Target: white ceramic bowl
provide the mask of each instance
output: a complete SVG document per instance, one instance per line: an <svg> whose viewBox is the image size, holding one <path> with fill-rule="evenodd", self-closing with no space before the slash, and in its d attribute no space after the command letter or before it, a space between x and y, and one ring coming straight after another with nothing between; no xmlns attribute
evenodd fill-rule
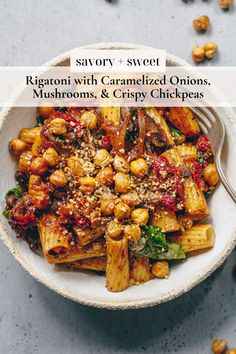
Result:
<svg viewBox="0 0 236 354"><path fill-rule="evenodd" d="M44 258L36 255L29 249L26 242L18 240L3 216L0 217L0 231L3 241L20 264L36 279L52 290L66 297L82 304L96 307L112 309L122 309L148 307L168 301L188 291L209 276L213 271L219 267L234 247L236 242L236 231L235 205L225 191L221 184L211 199L210 204L213 225L216 232L216 243L214 249L200 255L190 258L172 269L168 280L152 280L140 286L133 286L120 293L112 293L107 291L105 285L105 277L87 272L69 272L61 270L47 263ZM21 128L35 126L36 108L22 108L10 107L2 110L0 117L0 149L1 183L0 187L1 203L1 210L4 206L4 196L7 190L15 185L14 175L15 164L8 150L8 141L17 135ZM222 109L226 127L227 137L224 153L224 165L231 182L236 182L236 117L233 111L229 109ZM106 43L90 46L90 48L99 48L120 49L141 48L141 46L119 43ZM47 65L67 65L69 58L69 51L50 61ZM167 65L187 65L187 63L167 53Z"/></svg>

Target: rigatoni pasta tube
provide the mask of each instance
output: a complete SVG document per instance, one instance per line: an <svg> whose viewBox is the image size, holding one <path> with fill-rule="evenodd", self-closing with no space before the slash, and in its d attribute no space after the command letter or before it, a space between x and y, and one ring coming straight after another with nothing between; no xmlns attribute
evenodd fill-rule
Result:
<svg viewBox="0 0 236 354"><path fill-rule="evenodd" d="M165 151L165 152L160 155L163 156L167 159L170 164L172 163L176 163L178 166L182 166L183 165L183 161L176 147L170 149Z"/></svg>
<svg viewBox="0 0 236 354"><path fill-rule="evenodd" d="M105 228L101 228L93 229L88 228L82 229L76 226L74 226L73 230L74 230L78 238L79 242L82 246L86 245L92 242L96 239L103 235L105 232Z"/></svg>
<svg viewBox="0 0 236 354"><path fill-rule="evenodd" d="M198 157L196 146L181 144L183 145L178 145L176 148L184 162L186 163L191 161L195 161L199 158Z"/></svg>
<svg viewBox="0 0 236 354"><path fill-rule="evenodd" d="M61 226L58 219L55 215L51 214L44 214L40 220L38 225L38 229L42 246L43 252L46 258L62 257L66 257L70 249L70 245L66 236L67 230Z"/></svg>
<svg viewBox="0 0 236 354"><path fill-rule="evenodd" d="M133 252L131 252L130 259L130 284L133 285L137 285L146 282L151 279L150 267L150 263L149 258L145 257L144 257Z"/></svg>
<svg viewBox="0 0 236 354"><path fill-rule="evenodd" d="M177 231L180 229L180 225L177 219L176 214L172 211L159 208L156 208L153 215L151 222L152 225L161 227L162 231L165 232L172 232Z"/></svg>
<svg viewBox="0 0 236 354"><path fill-rule="evenodd" d="M99 240L97 240L90 244L85 246L81 246L77 245L73 247L71 247L67 255L63 258L50 256L47 257L47 261L52 264L65 263L72 262L83 259L97 257L105 256L106 254L106 247L105 240L106 239L102 238Z"/></svg>
<svg viewBox="0 0 236 354"><path fill-rule="evenodd" d="M209 211L205 197L203 193L198 187L197 185L192 178L193 177L190 177L184 181L183 186L184 184L185 204L185 208L187 212L189 217L193 220L199 220L203 219L209 215Z"/></svg>
<svg viewBox="0 0 236 354"><path fill-rule="evenodd" d="M188 136L194 136L200 133L200 129L199 125L197 121L194 117L192 111L187 107L172 107L170 110L168 118L171 123L178 129L183 133Z"/></svg>
<svg viewBox="0 0 236 354"><path fill-rule="evenodd" d="M106 269L106 257L104 256L100 257L97 257L80 260L74 262L70 264L71 268L76 269L92 270L97 271L105 271Z"/></svg>
<svg viewBox="0 0 236 354"><path fill-rule="evenodd" d="M126 289L129 285L130 276L129 271L128 245L128 240L124 237L121 239L113 239L108 235L106 236L107 250L107 254L106 277L106 284L108 290L114 292L118 292Z"/></svg>
<svg viewBox="0 0 236 354"><path fill-rule="evenodd" d="M201 250L212 248L214 245L215 240L214 231L212 225L208 224L200 224L194 226L188 230L171 237L171 240L176 242L181 245L183 249L186 253Z"/></svg>

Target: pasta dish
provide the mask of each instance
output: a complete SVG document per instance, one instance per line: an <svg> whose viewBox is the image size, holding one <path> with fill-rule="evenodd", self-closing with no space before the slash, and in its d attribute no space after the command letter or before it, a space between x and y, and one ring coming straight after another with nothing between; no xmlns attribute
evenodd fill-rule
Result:
<svg viewBox="0 0 236 354"><path fill-rule="evenodd" d="M132 285L138 285L155 278L167 278L172 265L190 256L214 247L214 231L210 224L203 221L210 214L206 199L214 192L218 177L208 138L201 133L198 123L188 107L156 108L151 107L141 108L110 107L92 108L70 107L48 107L46 105L39 108L36 127L24 128L19 132L19 136L11 140L9 144L10 149L17 159L16 187L6 193L6 206L3 213L18 237L26 240L33 251L43 254L48 263L77 270L89 270L106 273L106 284L108 291L117 292L124 290Z"/></svg>

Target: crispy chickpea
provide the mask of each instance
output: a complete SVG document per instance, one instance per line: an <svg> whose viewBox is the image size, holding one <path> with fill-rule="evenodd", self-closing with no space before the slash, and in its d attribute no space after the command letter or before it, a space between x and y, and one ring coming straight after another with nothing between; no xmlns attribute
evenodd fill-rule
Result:
<svg viewBox="0 0 236 354"><path fill-rule="evenodd" d="M44 188L44 184L42 181L41 177L36 175L31 175L29 179L28 192L31 196L31 200L35 207L40 210L45 209L48 205L50 200L49 197L49 193L45 192Z"/></svg>
<svg viewBox="0 0 236 354"><path fill-rule="evenodd" d="M130 163L130 168L132 173L137 177L142 178L147 173L148 169L147 162L142 158L138 158L140 159L135 160Z"/></svg>
<svg viewBox="0 0 236 354"><path fill-rule="evenodd" d="M214 58L218 50L218 49L217 45L213 42L208 42L210 43L206 43L204 47L205 52L205 56L209 59L210 59Z"/></svg>
<svg viewBox="0 0 236 354"><path fill-rule="evenodd" d="M225 352L227 349L228 348L227 343L225 340L221 339L216 339L212 341L212 343L211 348L214 354L221 354L225 353Z"/></svg>
<svg viewBox="0 0 236 354"><path fill-rule="evenodd" d="M203 176L205 180L209 185L213 186L217 184L219 180L219 177L216 169L216 165L214 163L210 163L212 164L207 165L204 170L203 172Z"/></svg>
<svg viewBox="0 0 236 354"><path fill-rule="evenodd" d="M29 179L28 192L31 196L31 200L35 207L40 210L44 209L48 206L49 202L49 194L45 192L42 181L41 176L31 175Z"/></svg>
<svg viewBox="0 0 236 354"><path fill-rule="evenodd" d="M155 277L160 278L168 278L169 272L169 266L167 261L156 261L152 266L151 272Z"/></svg>
<svg viewBox="0 0 236 354"><path fill-rule="evenodd" d="M37 157L31 162L30 166L30 170L35 174L40 175L44 174L47 170L47 166L45 160L41 157Z"/></svg>
<svg viewBox="0 0 236 354"><path fill-rule="evenodd" d="M40 115L46 118L50 116L50 114L52 114L54 110L53 107L47 106L46 107L47 103L48 102L43 102L41 103L46 105L45 106L41 106L39 107L39 111Z"/></svg>
<svg viewBox="0 0 236 354"><path fill-rule="evenodd" d="M52 120L49 125L51 130L53 134L60 135L66 134L67 133L66 122L64 119L60 118L56 118Z"/></svg>
<svg viewBox="0 0 236 354"><path fill-rule="evenodd" d="M116 205L115 196L110 196L112 197L108 198L101 199L101 203L100 205L101 211L103 215L112 215L114 211Z"/></svg>
<svg viewBox="0 0 236 354"><path fill-rule="evenodd" d="M39 136L42 129L42 127L35 127L33 128L25 128L21 129L19 136L19 139L23 141L27 144L33 144L35 140L36 137Z"/></svg>
<svg viewBox="0 0 236 354"><path fill-rule="evenodd" d="M23 152L27 149L27 144L23 141L17 138L15 138L11 140L9 144L9 149L10 147L11 152L17 155L17 154L21 154Z"/></svg>
<svg viewBox="0 0 236 354"><path fill-rule="evenodd" d="M149 213L147 209L141 208L136 208L138 209L134 209L131 214L131 218L134 222L136 224L142 226L146 225L147 222L149 218Z"/></svg>
<svg viewBox="0 0 236 354"><path fill-rule="evenodd" d="M35 189L33 188L37 185L40 185L42 182L41 177L37 175L30 175L28 186L28 192L30 192L30 190Z"/></svg>
<svg viewBox="0 0 236 354"><path fill-rule="evenodd" d="M83 173L83 169L80 159L76 156L70 156L67 161L67 165L71 170L73 174L77 176L81 176Z"/></svg>
<svg viewBox="0 0 236 354"><path fill-rule="evenodd" d="M58 163L59 157L57 151L53 148L48 148L43 154L43 158L44 160L48 166L54 166Z"/></svg>
<svg viewBox="0 0 236 354"><path fill-rule="evenodd" d="M218 0L218 2L221 8L225 10L230 8L232 5L233 7L234 1L235 0Z"/></svg>
<svg viewBox="0 0 236 354"><path fill-rule="evenodd" d="M112 221L107 225L107 231L108 235L112 238L116 238L120 236L123 231L123 227L121 223L120 222Z"/></svg>
<svg viewBox="0 0 236 354"><path fill-rule="evenodd" d="M135 224L131 224L133 225L126 225L124 231L125 237L129 240L134 241L138 241L140 239L141 235L141 230L139 226Z"/></svg>
<svg viewBox="0 0 236 354"><path fill-rule="evenodd" d="M101 149L97 151L95 156L94 158L94 162L97 167L104 167L110 164L112 160L112 157L107 150L103 149Z"/></svg>
<svg viewBox="0 0 236 354"><path fill-rule="evenodd" d="M198 45L196 45L192 50L192 57L193 61L196 61L194 62L199 63L203 61L205 57L205 52L204 48Z"/></svg>
<svg viewBox="0 0 236 354"><path fill-rule="evenodd" d="M116 172L120 172L127 173L129 172L129 165L128 161L123 158L123 157L116 155L114 158L113 164L114 166L114 170L115 168Z"/></svg>
<svg viewBox="0 0 236 354"><path fill-rule="evenodd" d="M86 127L91 130L96 128L97 124L97 117L95 113L91 111L87 111L83 113L80 119L82 127Z"/></svg>
<svg viewBox="0 0 236 354"><path fill-rule="evenodd" d="M189 230L193 225L193 222L189 216L185 215L179 215L178 218L178 222L180 226L180 230L183 231Z"/></svg>
<svg viewBox="0 0 236 354"><path fill-rule="evenodd" d="M123 193L127 193L131 188L131 182L129 177L125 174L121 172L118 172L115 176L115 187L118 192Z"/></svg>
<svg viewBox="0 0 236 354"><path fill-rule="evenodd" d="M131 210L129 206L125 203L123 202L118 203L115 207L114 212L115 217L119 220L125 219L129 217Z"/></svg>
<svg viewBox="0 0 236 354"><path fill-rule="evenodd" d="M115 175L113 170L111 166L108 166L100 170L96 176L97 181L102 184L106 186L111 186L114 182L114 177Z"/></svg>
<svg viewBox="0 0 236 354"><path fill-rule="evenodd" d="M194 20L193 23L193 27L198 31L205 31L209 28L210 24L210 20L208 16L200 16L200 17Z"/></svg>
<svg viewBox="0 0 236 354"><path fill-rule="evenodd" d="M97 182L96 184L96 179L92 177L88 176L84 177L81 177L79 181L80 185L79 189L83 192L88 193L93 193L96 188Z"/></svg>
<svg viewBox="0 0 236 354"><path fill-rule="evenodd" d="M66 174L62 171L61 170L57 170L53 173L52 174L49 179L51 183L57 187L64 187L67 183L68 182Z"/></svg>
<svg viewBox="0 0 236 354"><path fill-rule="evenodd" d="M19 164L19 170L22 172L29 172L32 159L33 159L33 155L31 151L25 151L20 155Z"/></svg>
<svg viewBox="0 0 236 354"><path fill-rule="evenodd" d="M137 192L134 190L130 190L130 191L124 194L122 194L120 195L120 199L131 207L133 207L139 204L140 204L141 201L139 197Z"/></svg>
<svg viewBox="0 0 236 354"><path fill-rule="evenodd" d="M236 354L236 348L234 348L230 349L230 350L225 353L227 354Z"/></svg>

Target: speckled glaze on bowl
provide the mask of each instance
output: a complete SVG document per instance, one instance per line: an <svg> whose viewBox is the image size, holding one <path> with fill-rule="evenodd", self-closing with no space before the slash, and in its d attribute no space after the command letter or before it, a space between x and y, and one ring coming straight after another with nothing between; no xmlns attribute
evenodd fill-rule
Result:
<svg viewBox="0 0 236 354"><path fill-rule="evenodd" d="M111 293L106 290L104 277L88 272L69 272L48 264L43 257L38 256L31 251L26 243L17 239L8 224L6 219L1 215L0 220L0 233L3 241L18 262L36 279L52 290L65 297L85 305L115 310L120 309L134 309L152 306L168 301L188 291L206 278L223 263L236 244L236 209L234 204L221 185L220 185L210 201L210 207L212 214L211 221L216 231L216 243L214 248L210 251L189 259L177 265L172 270L168 280L152 280L140 286L134 286L121 293ZM36 108L23 108L11 107L2 109L0 117L0 151L1 181L0 189L1 201L1 208L4 208L4 196L6 191L15 185L14 175L15 164L8 150L8 141L17 135L21 127L32 127L35 123ZM220 112L224 118L227 134L227 139L224 150L224 167L231 182L236 182L236 116L232 109L221 109ZM102 44L91 45L83 48L112 49L146 48L142 46L124 43L100 43ZM66 52L50 61L45 65L68 65L70 52ZM178 66L189 65L185 62L174 56L167 54L167 65Z"/></svg>

